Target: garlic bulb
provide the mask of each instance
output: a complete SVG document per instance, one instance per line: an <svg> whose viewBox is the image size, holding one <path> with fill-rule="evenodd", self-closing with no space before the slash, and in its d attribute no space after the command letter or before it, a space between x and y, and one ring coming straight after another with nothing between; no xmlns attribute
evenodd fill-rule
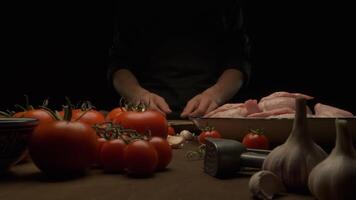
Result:
<svg viewBox="0 0 356 200"><path fill-rule="evenodd" d="M336 144L330 155L322 162L315 167L310 174L308 184L309 188L311 192L317 199L322 200L347 200L356 199L355 189L356 181L356 152L353 146L352 141L351 134L347 130L347 120L335 120L337 136L336 137Z"/></svg>
<svg viewBox="0 0 356 200"><path fill-rule="evenodd" d="M190 131L186 130L182 130L179 135L181 136L186 140L193 140L194 138L193 132L192 134Z"/></svg>
<svg viewBox="0 0 356 200"><path fill-rule="evenodd" d="M271 171L281 178L288 191L297 192L305 192L308 190L307 186L309 173L316 165L326 158L327 155L324 150L312 141L311 137L308 133L307 129L306 106L306 100L302 98L296 98L296 111L292 130L288 138L285 143L275 148L267 157L263 164L263 170Z"/></svg>

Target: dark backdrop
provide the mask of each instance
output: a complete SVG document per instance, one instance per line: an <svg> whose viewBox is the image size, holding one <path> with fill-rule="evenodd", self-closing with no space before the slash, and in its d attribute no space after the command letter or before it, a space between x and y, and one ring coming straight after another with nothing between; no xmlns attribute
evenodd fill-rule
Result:
<svg viewBox="0 0 356 200"><path fill-rule="evenodd" d="M64 101L64 96L69 96L74 102L80 100L90 100L100 109L110 109L118 104L118 97L108 83L106 79L107 54L112 38L113 1L100 2L80 1L53 1L45 2L33 1L6 5L5 22L2 26L2 31L5 35L1 40L2 56L0 69L1 75L1 100L0 109L13 108L12 104L24 102L23 94L28 94L33 104L37 105L45 98L49 97L52 107L58 108ZM274 91L282 90L305 93L316 97L316 101L337 106L356 113L352 91L353 81L352 65L346 61L349 54L344 45L348 42L345 32L344 10L333 4L316 2L312 3L299 1L265 1L251 0L245 2L247 28L252 44L252 54L253 74L246 98L259 98Z"/></svg>

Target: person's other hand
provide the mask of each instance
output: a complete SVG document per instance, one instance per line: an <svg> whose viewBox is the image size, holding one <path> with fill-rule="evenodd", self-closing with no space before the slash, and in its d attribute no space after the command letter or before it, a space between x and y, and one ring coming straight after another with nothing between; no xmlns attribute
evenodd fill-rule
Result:
<svg viewBox="0 0 356 200"><path fill-rule="evenodd" d="M202 93L194 97L189 101L188 102L183 111L181 114L182 119L183 118L190 117L198 117L202 116L218 107L220 105L220 101L217 94L213 88L209 88Z"/></svg>
<svg viewBox="0 0 356 200"><path fill-rule="evenodd" d="M159 111L160 112L164 115L168 114L172 112L165 100L160 96L156 94L143 89L139 92L136 93L135 97L130 100L135 104L142 103L143 103L148 106L148 109L155 110Z"/></svg>

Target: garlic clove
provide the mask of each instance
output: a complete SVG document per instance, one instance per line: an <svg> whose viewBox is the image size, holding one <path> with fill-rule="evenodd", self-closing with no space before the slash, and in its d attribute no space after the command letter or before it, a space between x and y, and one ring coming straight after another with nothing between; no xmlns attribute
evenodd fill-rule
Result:
<svg viewBox="0 0 356 200"><path fill-rule="evenodd" d="M182 136L172 136L168 135L167 138L167 140L171 147L177 149L182 147L185 140Z"/></svg>
<svg viewBox="0 0 356 200"><path fill-rule="evenodd" d="M182 130L179 135L181 136L186 140L193 140L194 138L193 132L192 134L190 131L186 130Z"/></svg>
<svg viewBox="0 0 356 200"><path fill-rule="evenodd" d="M259 199L273 199L274 195L285 191L285 188L283 184L281 179L273 173L269 171L260 171L256 173L250 178L249 185L249 189L253 196L258 198Z"/></svg>

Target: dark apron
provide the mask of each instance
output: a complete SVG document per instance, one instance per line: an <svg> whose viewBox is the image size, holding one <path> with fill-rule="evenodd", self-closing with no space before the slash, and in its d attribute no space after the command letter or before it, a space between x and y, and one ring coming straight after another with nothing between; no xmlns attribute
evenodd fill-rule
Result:
<svg viewBox="0 0 356 200"><path fill-rule="evenodd" d="M221 74L222 70L218 63L219 30L216 12L204 10L195 10L190 9L179 13L170 13L166 11L162 14L154 14L147 16L141 28L140 39L136 41L138 52L141 58L137 60L137 68L135 73L141 85L148 90L161 96L166 100L173 112L168 118L178 118L189 100L213 85Z"/></svg>

